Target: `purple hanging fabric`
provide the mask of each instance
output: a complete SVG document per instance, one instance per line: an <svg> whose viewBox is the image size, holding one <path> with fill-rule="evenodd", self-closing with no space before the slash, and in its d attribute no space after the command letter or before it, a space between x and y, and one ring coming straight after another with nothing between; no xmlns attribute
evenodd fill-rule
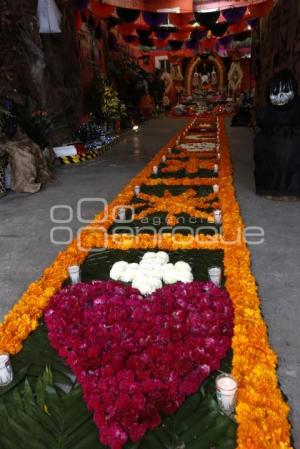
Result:
<svg viewBox="0 0 300 449"><path fill-rule="evenodd" d="M191 33L190 38L193 40L198 40L196 41L206 38L207 34L207 32L206 30L202 30L194 29Z"/></svg>
<svg viewBox="0 0 300 449"><path fill-rule="evenodd" d="M121 21L125 23L130 23L136 21L140 15L140 11L139 10L117 7L116 10L118 16Z"/></svg>
<svg viewBox="0 0 300 449"><path fill-rule="evenodd" d="M230 8L222 11L223 18L224 17L227 21L229 23L235 23L241 21L246 13L247 7L237 7L235 8Z"/></svg>
<svg viewBox="0 0 300 449"><path fill-rule="evenodd" d="M136 31L139 37L143 39L148 39L152 32L151 30L140 29L136 29Z"/></svg>
<svg viewBox="0 0 300 449"><path fill-rule="evenodd" d="M257 24L255 23L258 23L258 19L256 18L252 18L254 19L249 19L248 21L248 25L252 28L250 29L255 28L253 27Z"/></svg>
<svg viewBox="0 0 300 449"><path fill-rule="evenodd" d="M211 27L211 31L214 36L219 37L223 36L227 30L229 25L225 22L221 23L218 23Z"/></svg>
<svg viewBox="0 0 300 449"><path fill-rule="evenodd" d="M218 42L221 45L225 47L229 46L232 42L233 40L233 36L231 35L227 35L229 36L225 36L219 39Z"/></svg>
<svg viewBox="0 0 300 449"><path fill-rule="evenodd" d="M183 41L175 40L170 40L169 43L169 45L173 51L177 51L181 49L183 45Z"/></svg>
<svg viewBox="0 0 300 449"><path fill-rule="evenodd" d="M124 38L125 42L130 43L132 43L136 41L137 40L137 36L133 35L125 35L124 37L123 35L123 40Z"/></svg>
<svg viewBox="0 0 300 449"><path fill-rule="evenodd" d="M220 16L220 12L218 11L213 11L215 12L203 13L205 12L201 13L195 12L194 15L196 22L208 28L209 28L215 24L219 18Z"/></svg>
<svg viewBox="0 0 300 449"><path fill-rule="evenodd" d="M159 28L155 30L155 34L158 39L164 40L168 38L170 34L170 33L169 29L163 28Z"/></svg>
<svg viewBox="0 0 300 449"><path fill-rule="evenodd" d="M193 39L192 39L185 41L185 47L188 49L193 50L197 50L198 48L198 41Z"/></svg>
<svg viewBox="0 0 300 449"><path fill-rule="evenodd" d="M166 13L160 13L144 11L143 10L142 15L145 22L145 23L152 27L156 27L162 25L162 24L167 22L168 14Z"/></svg>
<svg viewBox="0 0 300 449"><path fill-rule="evenodd" d="M152 39L140 37L139 40L141 46L149 47L153 47L154 45L154 44Z"/></svg>

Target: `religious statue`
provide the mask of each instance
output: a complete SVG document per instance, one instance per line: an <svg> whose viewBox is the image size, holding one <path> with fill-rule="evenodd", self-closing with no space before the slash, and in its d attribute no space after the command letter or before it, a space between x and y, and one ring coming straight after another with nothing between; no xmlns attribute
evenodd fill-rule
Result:
<svg viewBox="0 0 300 449"><path fill-rule="evenodd" d="M228 86L229 94L230 94L235 98L237 94L238 90L240 90L243 77L243 72L239 61L233 61L229 70L228 75Z"/></svg>
<svg viewBox="0 0 300 449"><path fill-rule="evenodd" d="M257 124L261 131L256 136L254 146L255 176L256 194L279 199L300 199L300 99L297 92L297 83L293 75L288 69L277 74L269 81L267 89L267 99L268 105L257 112Z"/></svg>
<svg viewBox="0 0 300 449"><path fill-rule="evenodd" d="M213 88L216 88L218 83L217 76L217 74L214 68L213 69L211 73L211 83Z"/></svg>

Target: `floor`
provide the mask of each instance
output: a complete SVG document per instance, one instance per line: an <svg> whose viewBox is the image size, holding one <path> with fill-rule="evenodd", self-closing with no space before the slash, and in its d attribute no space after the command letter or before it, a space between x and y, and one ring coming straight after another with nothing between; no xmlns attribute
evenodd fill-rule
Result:
<svg viewBox="0 0 300 449"><path fill-rule="evenodd" d="M274 202L254 195L253 165L252 155L253 147L253 132L246 128L230 128L228 119L227 126L232 155L234 174L234 179L239 203L246 226L263 227L265 236L264 244L258 245L249 245L252 257L252 271L256 278L262 303L262 310L269 329L269 337L271 345L278 355L278 372L282 390L287 396L292 409L292 413L294 445L296 449L300 449L300 341L298 331L300 327L300 274L300 246L299 237L300 203Z"/></svg>
<svg viewBox="0 0 300 449"><path fill-rule="evenodd" d="M99 160L80 165L59 166L55 171L56 181L34 195L11 193L0 200L0 319L5 314L30 283L40 276L44 268L48 266L59 251L63 250L65 243L76 235L77 230L91 220L96 213L103 207L103 201L110 201L133 176L148 162L161 146L178 130L184 126L186 120L161 118L153 120L142 126L138 134L128 134L114 147ZM279 375L283 391L288 397L293 410L295 448L300 449L300 341L297 337L297 331L300 327L300 310L298 304L298 293L300 289L300 247L298 238L300 215L300 203L279 203L257 197L254 193L252 154L252 132L245 128L230 128L227 120L234 167L234 175L238 198L246 226L261 226L266 236L262 245L249 245L252 254L253 270L257 280L262 301L262 309L269 328L270 340L273 348L279 355ZM82 198L85 199L78 213L78 201Z"/></svg>

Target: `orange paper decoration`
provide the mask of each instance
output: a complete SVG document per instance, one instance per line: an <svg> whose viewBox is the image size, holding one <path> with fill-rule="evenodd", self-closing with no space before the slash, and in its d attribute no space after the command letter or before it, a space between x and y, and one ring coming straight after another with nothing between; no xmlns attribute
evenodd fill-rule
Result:
<svg viewBox="0 0 300 449"><path fill-rule="evenodd" d="M194 18L193 14L189 13L184 13L180 14L174 13L173 14L169 14L169 19L171 24L177 26L177 27L181 27L190 24L188 23L194 19Z"/></svg>
<svg viewBox="0 0 300 449"><path fill-rule="evenodd" d="M181 30L174 33L172 33L172 35L171 39L179 40L183 41L188 39L190 35L190 31L187 31Z"/></svg>
<svg viewBox="0 0 300 449"><path fill-rule="evenodd" d="M273 4L273 0L267 0L265 2L249 6L249 10L252 17L261 17L266 15L272 10Z"/></svg>
<svg viewBox="0 0 300 449"><path fill-rule="evenodd" d="M135 34L135 25L133 24L125 23L117 26L118 31L122 34L125 35L131 35Z"/></svg>
<svg viewBox="0 0 300 449"><path fill-rule="evenodd" d="M248 25L247 21L242 21L240 22L239 22L230 26L229 25L228 32L230 34L236 34L247 30L248 29Z"/></svg>
<svg viewBox="0 0 300 449"><path fill-rule="evenodd" d="M97 18L102 19L109 17L114 11L114 6L100 3L98 0L90 0L90 8L93 13Z"/></svg>
<svg viewBox="0 0 300 449"><path fill-rule="evenodd" d="M164 48L168 46L168 41L167 39L165 40L156 39L154 42L155 43L155 47L158 49L160 49Z"/></svg>

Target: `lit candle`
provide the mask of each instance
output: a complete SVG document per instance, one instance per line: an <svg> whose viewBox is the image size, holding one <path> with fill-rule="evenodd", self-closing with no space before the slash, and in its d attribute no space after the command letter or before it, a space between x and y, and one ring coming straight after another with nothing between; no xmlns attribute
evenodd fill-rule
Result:
<svg viewBox="0 0 300 449"><path fill-rule="evenodd" d="M219 168L218 164L214 164L214 173L216 173L217 174L219 170Z"/></svg>
<svg viewBox="0 0 300 449"><path fill-rule="evenodd" d="M220 153L218 151L217 155L217 159L220 160Z"/></svg>
<svg viewBox="0 0 300 449"><path fill-rule="evenodd" d="M153 174L157 175L158 173L158 166L154 165L156 166L153 166Z"/></svg>
<svg viewBox="0 0 300 449"><path fill-rule="evenodd" d="M222 217L221 210L217 209L215 211L214 209L213 215L214 213L214 218L215 224L220 225L222 221Z"/></svg>
<svg viewBox="0 0 300 449"><path fill-rule="evenodd" d="M73 285L78 283L79 281L80 283L80 267L77 265L72 265L74 266L69 266L68 269L69 276Z"/></svg>
<svg viewBox="0 0 300 449"><path fill-rule="evenodd" d="M220 267L212 267L208 269L208 273L210 281L214 283L215 285L219 287L221 284L222 271Z"/></svg>
<svg viewBox="0 0 300 449"><path fill-rule="evenodd" d="M13 372L12 368L8 354L0 354L0 387L3 387L11 383L13 379Z"/></svg>
<svg viewBox="0 0 300 449"><path fill-rule="evenodd" d="M214 193L218 193L219 191L219 185L218 184L214 184L213 187L213 191Z"/></svg>
<svg viewBox="0 0 300 449"><path fill-rule="evenodd" d="M126 209L123 207L121 207L118 212L119 219L122 221L124 221L126 218Z"/></svg>
<svg viewBox="0 0 300 449"><path fill-rule="evenodd" d="M238 385L236 380L232 376L228 374L220 374L216 379L216 390L217 400L220 408L224 413L229 415L233 413L235 408L237 392Z"/></svg>
<svg viewBox="0 0 300 449"><path fill-rule="evenodd" d="M136 195L139 195L140 193L140 187L141 186L137 185L134 187L134 191Z"/></svg>
<svg viewBox="0 0 300 449"><path fill-rule="evenodd" d="M166 157L167 156L163 155L161 160L164 164L166 161Z"/></svg>
<svg viewBox="0 0 300 449"><path fill-rule="evenodd" d="M168 148L168 153L171 154L172 152L172 148Z"/></svg>

